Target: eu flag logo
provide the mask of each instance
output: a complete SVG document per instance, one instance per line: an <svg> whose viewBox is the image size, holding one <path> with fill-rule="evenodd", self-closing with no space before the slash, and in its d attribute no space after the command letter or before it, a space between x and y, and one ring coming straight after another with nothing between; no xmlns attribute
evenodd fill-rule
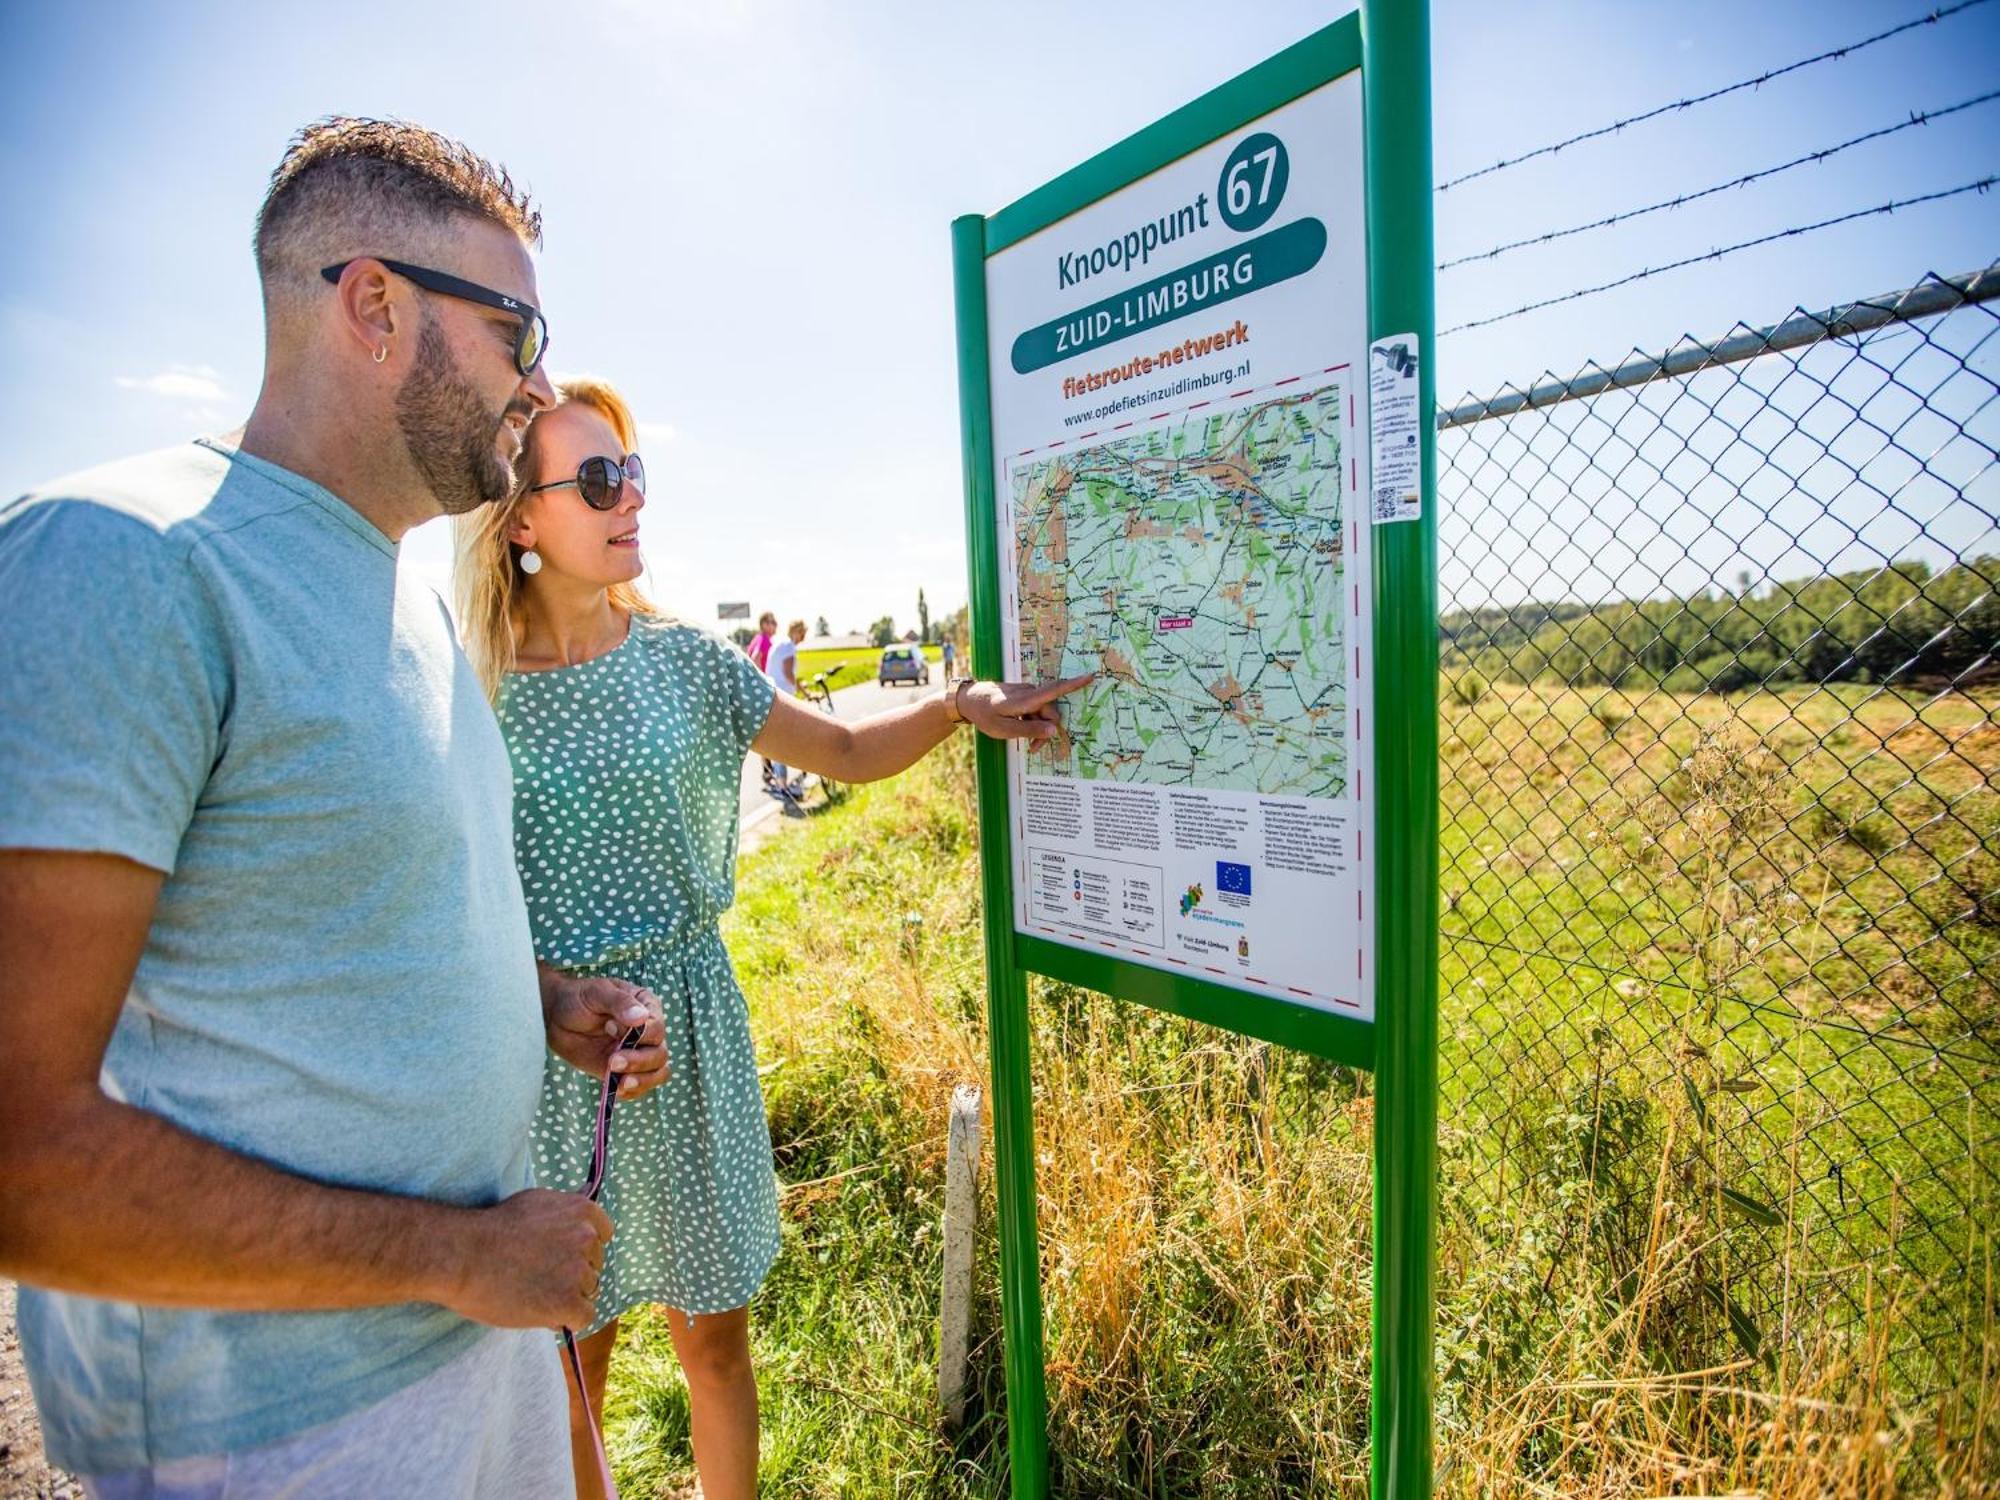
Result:
<svg viewBox="0 0 2000 1500"><path fill-rule="evenodd" d="M1249 896L1252 890L1252 868L1248 865L1218 861L1216 868L1216 883L1218 890Z"/></svg>

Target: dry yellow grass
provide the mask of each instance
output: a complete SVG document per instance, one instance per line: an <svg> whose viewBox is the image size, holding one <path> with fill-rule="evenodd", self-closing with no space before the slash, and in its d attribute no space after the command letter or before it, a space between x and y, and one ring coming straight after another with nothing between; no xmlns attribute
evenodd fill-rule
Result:
<svg viewBox="0 0 2000 1500"><path fill-rule="evenodd" d="M1827 755L1826 785L1868 784L1880 747L1986 755L1990 697L1926 714L1919 748L1906 706L1675 700L1666 750L1646 748L1637 722L1602 723L1579 696L1509 699L1481 734L1459 719L1448 764L1498 772L1495 798L1452 819L1446 842L1509 899L1565 914L1582 960L1475 961L1449 944L1440 1158L1438 1428L1441 1494L1464 1498L2000 1496L2000 1330L1995 1329L1992 1073L1861 1072L1842 1094L1828 1080L1881 1062L1872 1043L1805 1021L1748 1031L1727 995L1711 1018L1685 987L1757 972L1740 918L1788 891L1803 892L1793 934L1832 953L1883 940L1865 907L1834 912L1851 871L1792 871L1760 893L1711 878L1801 811L1789 801ZM1072 1496L1357 1497L1367 1494L1372 1098L1366 1082L1324 1063L1041 981L1031 1006L1046 1340L1057 1493ZM950 1088L985 1073L984 1005L969 778L960 753L760 850L745 874L730 939L755 1012L785 1190L786 1251L756 1314L767 1423L764 1491L774 1495L998 1496L1006 1492L995 1254L987 1202L971 1430L949 1441L932 1412L937 1223ZM1684 776L1656 826L1695 871L1662 893L1684 946L1635 978L1588 971L1594 944L1624 941L1614 920L1585 912L1573 875L1589 859L1605 887L1667 878L1590 848L1581 805L1665 753L1674 761L1623 799L1640 806L1676 771ZM665 1493L684 1419L662 1341L642 1328L621 1356L612 1409L629 1493ZM1912 1155L1852 1161L1837 1198L1817 1154L1870 1122L1907 1114ZM1944 1186L1971 1206L1950 1218L1924 1164L1958 1142ZM1769 1225L1730 1211L1725 1187L1772 1207ZM1735 1315L1755 1323L1757 1357L1744 1350Z"/></svg>

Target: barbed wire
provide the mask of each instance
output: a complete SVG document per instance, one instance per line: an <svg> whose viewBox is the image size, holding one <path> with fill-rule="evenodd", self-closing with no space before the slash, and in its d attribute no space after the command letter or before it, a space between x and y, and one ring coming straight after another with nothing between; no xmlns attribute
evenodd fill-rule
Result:
<svg viewBox="0 0 2000 1500"><path fill-rule="evenodd" d="M1663 115L1687 109L1747 89L1754 89L1765 83L1823 61L1840 59L1920 26L1929 25L1984 4L1989 0L1960 0L1957 4L1941 7L1875 35L1821 53L1701 95L1681 99L1499 162L1446 181L1435 190L1440 194L1469 181L1557 152L1574 145L1611 134Z"/></svg>
<svg viewBox="0 0 2000 1500"><path fill-rule="evenodd" d="M1945 108L1913 113L1903 120L1818 151L1807 153L1784 163L1741 176L1727 182L1578 225L1498 245L1480 253L1462 256L1438 265L1439 272L1490 259L1520 248L1548 243L1592 230L1605 228L1663 210L1674 209L1735 188L1739 188L1804 165L1819 163L1848 149L1999 99L2000 90L1996 90Z"/></svg>
<svg viewBox="0 0 2000 1500"><path fill-rule="evenodd" d="M1532 312L1610 290L1689 265L1720 259L1730 254L1872 216L1888 214L1904 208L1960 196L1970 192L1986 193L1999 179L1990 174L1982 179L1953 188L1900 200L1779 231L1653 267L1649 267L1614 280L1533 302L1503 313L1458 324L1437 334L1439 338L1508 320Z"/></svg>

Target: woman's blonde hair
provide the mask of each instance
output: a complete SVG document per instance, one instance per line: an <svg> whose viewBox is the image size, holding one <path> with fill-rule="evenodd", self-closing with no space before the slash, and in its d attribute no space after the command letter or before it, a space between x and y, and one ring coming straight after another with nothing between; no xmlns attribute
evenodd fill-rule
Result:
<svg viewBox="0 0 2000 1500"><path fill-rule="evenodd" d="M454 518L455 592L464 647L490 700L497 701L504 678L514 667L519 640L525 627L525 578L520 565L521 549L507 537L538 473L540 421L530 422L516 467L517 483L507 498ZM627 452L637 449L637 425L628 404L609 382L587 375L557 381L558 405L579 403L604 416ZM662 613L633 582L612 585L607 592L613 606L634 615L656 616Z"/></svg>

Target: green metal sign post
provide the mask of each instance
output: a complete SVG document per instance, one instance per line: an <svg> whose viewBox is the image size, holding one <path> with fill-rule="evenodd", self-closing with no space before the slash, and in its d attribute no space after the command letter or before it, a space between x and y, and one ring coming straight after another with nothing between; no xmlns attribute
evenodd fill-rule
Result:
<svg viewBox="0 0 2000 1500"><path fill-rule="evenodd" d="M1362 934L1335 977L1265 956L1280 947L1238 919L1251 900L1252 861L1216 863L1214 883L1242 899L1213 913L1203 885L1188 885L1177 914L1207 917L1205 932L1171 939L1175 878L1144 862L1030 849L1021 770L1002 743L981 739L977 752L1011 1477L1015 1497L1045 1497L1049 1486L1027 977L1035 972L1372 1071L1376 1075L1372 1485L1377 1500L1420 1500L1432 1491L1432 1368L1436 1193L1437 783L1433 257L1427 0L1372 1L991 216L965 215L952 225L975 673L996 679L1022 663L1019 558L1003 555L1004 482L1029 491L1048 471L1029 467L1039 447L1087 458L1168 430L1151 424L1252 409L1260 392L1304 433L1315 419L1355 530L1325 549L1355 573L1356 615L1338 651L1355 650L1342 796L1353 824L1297 822L1320 852L1289 868L1340 872L1344 920ZM1087 911L1108 880L1113 895L1074 931L1043 925L1037 910ZM1258 868L1258 900L1306 879ZM1334 352L1309 369L1286 353L1317 338ZM1066 298L1055 318L1025 313L1035 297ZM1147 388L1106 401L1097 392L1128 379ZM1221 702L1251 723L1232 677ZM1159 632L1191 630L1194 618L1160 618ZM1206 934L1241 930L1233 954ZM1306 291L1330 308L1322 330ZM1302 202L1318 216L1279 219Z"/></svg>

